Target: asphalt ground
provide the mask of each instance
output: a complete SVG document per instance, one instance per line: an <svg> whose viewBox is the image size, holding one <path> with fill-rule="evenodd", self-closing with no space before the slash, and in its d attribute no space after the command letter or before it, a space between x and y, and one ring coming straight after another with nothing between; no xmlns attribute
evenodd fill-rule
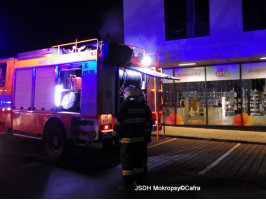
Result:
<svg viewBox="0 0 266 200"><path fill-rule="evenodd" d="M183 191L181 196L186 195L193 198L266 198L266 145L256 144L228 142L224 141L214 141L199 139L185 139L172 137L156 140L155 137L149 148L149 156L148 160L149 170L149 174L151 178L150 183L154 185L158 185L163 184L167 186L200 186L201 191ZM169 192L164 194L169 198L178 198L178 195Z"/></svg>
<svg viewBox="0 0 266 200"><path fill-rule="evenodd" d="M169 137L156 139L154 136L152 141L148 147L148 176L145 184L137 189L142 191L136 191L132 194L122 192L117 189L118 185L122 183L121 170L118 150L114 149L110 150L105 150L101 148L99 144L94 144L85 150L82 148L76 148L66 160L57 162L47 159L41 142L17 138L10 140L3 145L3 141L1 139L0 152L0 198L10 199L8 198L65 199L107 199L111 198L120 199L140 198L149 199L161 199L180 198L184 199L209 198L217 198L266 199L266 145L261 144L220 141Z"/></svg>

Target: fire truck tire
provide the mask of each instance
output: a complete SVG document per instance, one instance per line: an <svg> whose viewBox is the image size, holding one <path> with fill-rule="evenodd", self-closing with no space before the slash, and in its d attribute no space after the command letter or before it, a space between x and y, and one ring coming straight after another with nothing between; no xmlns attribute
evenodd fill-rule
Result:
<svg viewBox="0 0 266 200"><path fill-rule="evenodd" d="M50 122L45 129L44 136L44 145L49 157L53 159L59 160L65 158L67 154L68 147L67 143L67 139L66 134L64 130L63 125L57 122Z"/></svg>

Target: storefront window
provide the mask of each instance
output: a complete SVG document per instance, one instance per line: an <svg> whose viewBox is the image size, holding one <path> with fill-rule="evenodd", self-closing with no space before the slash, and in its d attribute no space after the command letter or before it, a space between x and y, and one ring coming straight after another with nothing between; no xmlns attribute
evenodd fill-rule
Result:
<svg viewBox="0 0 266 200"><path fill-rule="evenodd" d="M206 80L207 78L207 91L208 113L208 125L232 125L241 126L241 103L240 76L239 65L233 64L235 65L222 65L207 67L206 69L207 75ZM240 120L238 122L238 117Z"/></svg>
<svg viewBox="0 0 266 200"><path fill-rule="evenodd" d="M166 118L166 124L179 125L195 125L238 126L266 126L266 61L259 63L249 63L241 64L241 73L239 64L232 64L203 67L167 69L163 72L181 79L180 81L164 80L163 84L164 88L164 110Z"/></svg>
<svg viewBox="0 0 266 200"><path fill-rule="evenodd" d="M166 83L163 86L164 95L163 93L164 106L164 110L166 122L166 124L176 124L175 121L175 112L176 104L175 99L176 99L174 95L174 84L172 83Z"/></svg>
<svg viewBox="0 0 266 200"><path fill-rule="evenodd" d="M169 80L165 79L163 81L163 100L164 104L163 107L165 116L166 124L175 124L175 113L176 103L175 98L176 100L174 89L174 84L173 80ZM165 69L164 68L163 73L173 76L173 69Z"/></svg>
<svg viewBox="0 0 266 200"><path fill-rule="evenodd" d="M191 83L179 83L175 84L177 97L176 98L177 102L176 115L176 124L195 125L205 125L206 123L206 112L205 87L205 83L203 82L193 82Z"/></svg>
<svg viewBox="0 0 266 200"><path fill-rule="evenodd" d="M247 64L242 64L242 81L243 103L243 125L246 126L266 126L266 70L266 63L245 63Z"/></svg>
<svg viewBox="0 0 266 200"><path fill-rule="evenodd" d="M206 125L206 110L205 87L205 71L204 67L198 67L196 68L179 68L174 70L174 76L180 78L180 82L176 83L175 82L176 100L176 106L175 123L179 125Z"/></svg>

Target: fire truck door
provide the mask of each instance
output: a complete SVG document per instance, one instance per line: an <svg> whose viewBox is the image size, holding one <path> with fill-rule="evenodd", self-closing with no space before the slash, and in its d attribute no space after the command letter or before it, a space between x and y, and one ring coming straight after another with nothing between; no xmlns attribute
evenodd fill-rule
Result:
<svg viewBox="0 0 266 200"><path fill-rule="evenodd" d="M30 132L34 133L36 130L36 118L32 113L32 103L33 83L33 68L29 68L31 69L17 69L15 72L15 79L13 94L13 103L14 101L12 114L13 130L15 131Z"/></svg>

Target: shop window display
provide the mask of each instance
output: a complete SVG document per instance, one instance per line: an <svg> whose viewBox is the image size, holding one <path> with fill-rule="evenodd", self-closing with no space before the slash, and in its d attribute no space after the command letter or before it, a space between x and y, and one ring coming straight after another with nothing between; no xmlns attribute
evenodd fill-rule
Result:
<svg viewBox="0 0 266 200"><path fill-rule="evenodd" d="M174 69L174 76L180 78L180 81L177 83L175 83L176 100L176 124L193 125L206 125L206 110L205 87L205 67L191 67L189 68L178 68Z"/></svg>
<svg viewBox="0 0 266 200"><path fill-rule="evenodd" d="M266 74L266 64L264 63L247 63L242 65L242 82L243 104L243 125L246 126L266 126L266 78L265 80Z"/></svg>
<svg viewBox="0 0 266 200"><path fill-rule="evenodd" d="M194 82L190 83L179 83L175 84L176 92L176 100L177 104L176 113L176 124L195 125L205 125L206 123L206 112L205 83L203 82Z"/></svg>
<svg viewBox="0 0 266 200"><path fill-rule="evenodd" d="M266 126L266 62L259 63L232 64L190 68L185 68L165 69L164 73L174 74L174 76L182 80L176 81L164 80L163 84L164 88L164 108L166 124L173 125L196 125L231 126Z"/></svg>
<svg viewBox="0 0 266 200"><path fill-rule="evenodd" d="M204 82L199 83L177 83L173 84L173 83L164 84L164 108L166 119L166 124L185 125L202 125L206 124L206 112L205 93L205 89Z"/></svg>
<svg viewBox="0 0 266 200"><path fill-rule="evenodd" d="M178 68L174 69L174 76L181 79L179 81L174 83L169 81L168 80L164 81L164 109L166 117L166 124L183 125L206 125L206 109L205 86L205 71L204 67L198 67L196 68ZM164 73L172 73L171 69L166 69L168 70L164 70Z"/></svg>
<svg viewBox="0 0 266 200"><path fill-rule="evenodd" d="M236 115L237 117L241 112L241 101L240 86L240 82L239 80L229 81L213 81L207 82L207 90L208 112L208 124L211 125L237 125L241 126L241 116L240 119L240 124L236 124L234 120Z"/></svg>
<svg viewBox="0 0 266 200"><path fill-rule="evenodd" d="M208 125L234 125L241 126L241 115L240 118L240 124L235 122L237 118L238 120L238 115L241 114L241 103L240 80L240 69L238 64L232 64L230 65L221 65L206 67L207 77L206 75L207 85L207 91L208 113Z"/></svg>
<svg viewBox="0 0 266 200"><path fill-rule="evenodd" d="M175 112L176 104L176 100L174 89L174 82L171 80L164 79L163 82L163 108L165 116L166 124L177 124L175 123L176 119ZM173 76L173 69L165 69L164 68L163 73Z"/></svg>
<svg viewBox="0 0 266 200"><path fill-rule="evenodd" d="M163 96L164 108L163 108L164 110L166 122L166 124L176 124L176 118L175 113L176 103L175 99L176 99L174 91L174 84L172 83L166 83L163 85L163 89L164 93Z"/></svg>

